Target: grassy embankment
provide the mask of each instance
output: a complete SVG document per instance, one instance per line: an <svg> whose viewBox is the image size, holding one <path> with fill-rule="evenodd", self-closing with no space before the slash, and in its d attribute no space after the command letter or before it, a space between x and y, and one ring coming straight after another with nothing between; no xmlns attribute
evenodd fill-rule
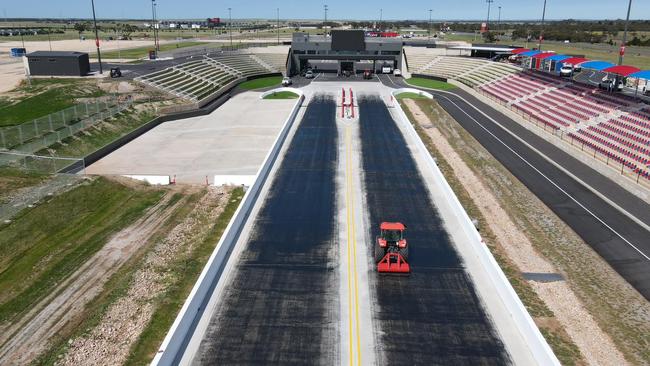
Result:
<svg viewBox="0 0 650 366"><path fill-rule="evenodd" d="M405 79L406 83L413 86L433 89L442 90L450 90L456 88L456 86L442 81L432 79L416 77L410 77L412 78Z"/></svg>
<svg viewBox="0 0 650 366"><path fill-rule="evenodd" d="M75 99L80 98L89 98L101 96L105 94L102 90L98 88L94 80L66 79L33 79L30 86L25 82L11 93L21 95L10 100L6 99L0 105L0 127L17 125L64 109L75 105Z"/></svg>
<svg viewBox="0 0 650 366"><path fill-rule="evenodd" d="M157 191L143 191L130 188L103 178L98 178L33 208L22 211L11 223L0 226L0 294L0 322L11 321L25 312L54 289L56 285L76 270L106 243L111 236L134 221L161 198L161 193Z"/></svg>
<svg viewBox="0 0 650 366"><path fill-rule="evenodd" d="M144 47L130 48L119 50L114 50L102 52L102 58L107 59L116 59L120 58L125 59L138 59L148 57L148 52L153 49L153 45ZM195 41L184 41L186 42L174 43L165 43L160 45L160 52L172 51L176 49L184 48L203 45L217 47L214 43ZM96 58L98 54L94 53L92 57Z"/></svg>
<svg viewBox="0 0 650 366"><path fill-rule="evenodd" d="M282 76L270 76L268 77L264 77L246 81L238 85L237 87L244 90L252 90L271 87L274 86L281 87Z"/></svg>
<svg viewBox="0 0 650 366"><path fill-rule="evenodd" d="M553 319L554 315L526 281L516 267L507 257L504 251L497 245L498 239L490 229L485 218L474 201L454 174L453 169L445 159L438 151L431 139L419 124L412 122L416 120L407 107L401 103L405 112L429 151L436 159L439 167L452 188L458 197L469 216L478 219L482 237L532 317L546 321ZM556 327L542 327L542 332L563 365L574 365L582 359L581 355L577 347L563 330ZM415 100L424 111L431 110L434 101L419 98ZM463 138L471 138L471 136L464 135ZM428 112L429 118L434 117ZM464 161L466 157L461 154ZM470 165L475 168L474 164Z"/></svg>
<svg viewBox="0 0 650 366"><path fill-rule="evenodd" d="M278 92L271 94L267 95L264 99L297 99L299 96L295 93L288 91L281 91L283 92Z"/></svg>
<svg viewBox="0 0 650 366"><path fill-rule="evenodd" d="M638 293L624 284L622 279L594 252L559 218L476 141L473 137L451 118L440 118L447 114L432 100L416 100L416 102L474 173L484 181L485 186L493 192L518 228L527 236L535 249L564 275L568 284L603 331L609 335L627 360L635 364L646 364L650 359L650 351L647 346L650 341L650 325L646 316L647 302ZM516 268L507 259L503 250L499 248L492 234L484 230L487 225L474 204L469 200L461 184L454 177L443 156L437 153L433 144L423 128L416 124L416 129L433 154L437 158L442 169L470 216L479 218L482 235L532 316L542 324L549 325L545 314L548 310L535 294ZM562 362L567 365L579 362L580 356L576 347L555 327L541 326L541 330Z"/></svg>
<svg viewBox="0 0 650 366"><path fill-rule="evenodd" d="M26 172L21 170L8 167L0 167L0 204L3 204L11 194L20 189L26 187L33 186L38 184L47 178L47 175L34 172Z"/></svg>
<svg viewBox="0 0 650 366"><path fill-rule="evenodd" d="M147 243L143 244L142 249L127 262L109 279L100 295L87 305L81 318L71 327L66 328L53 343L51 348L37 360L36 364L53 365L65 351L69 345L68 340L84 335L98 325L110 307L127 294L135 280L134 276L147 265L144 258L153 251L156 244L164 241L166 237L176 226L181 224L191 216L200 223L198 230L193 230L191 234L182 238L183 243L174 254L174 258L167 266L155 269L160 281L165 283L164 289L155 297L153 313L150 320L129 352L128 365L142 365L150 363L208 259L245 194L242 188L235 188L224 199L228 200L224 209L215 220L209 220L205 213L199 213L195 208L205 191L183 196L179 192L175 196L176 200L184 200Z"/></svg>

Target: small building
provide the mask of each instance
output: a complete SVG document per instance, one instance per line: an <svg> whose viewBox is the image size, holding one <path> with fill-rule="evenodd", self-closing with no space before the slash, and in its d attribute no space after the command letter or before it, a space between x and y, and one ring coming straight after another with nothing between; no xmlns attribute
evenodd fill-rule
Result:
<svg viewBox="0 0 650 366"><path fill-rule="evenodd" d="M36 51L26 55L28 61L29 75L60 76L86 76L90 71L89 57L87 53L70 51Z"/></svg>

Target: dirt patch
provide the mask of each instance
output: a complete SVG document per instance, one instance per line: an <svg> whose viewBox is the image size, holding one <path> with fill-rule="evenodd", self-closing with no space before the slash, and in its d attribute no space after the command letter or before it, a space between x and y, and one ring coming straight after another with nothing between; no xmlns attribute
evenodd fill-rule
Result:
<svg viewBox="0 0 650 366"><path fill-rule="evenodd" d="M173 195L169 192L160 202L148 210L146 214L132 225L116 234L105 244L103 248L81 266L78 270L35 306L18 321L5 330L0 337L0 342L3 346L0 350L0 364L25 364L30 362L47 348L49 340L54 336L69 322L81 313L87 303L100 293L104 284L116 270L134 254L162 224L175 208L167 204Z"/></svg>
<svg viewBox="0 0 650 366"><path fill-rule="evenodd" d="M86 365L105 364L110 365L123 364L127 361L130 351L153 316L158 298L173 282L168 269L171 263L181 257L189 255L208 232L211 227L210 223L214 222L221 213L228 202L227 188L208 188L190 213L180 224L176 226L163 238L154 244L153 248L146 256L141 267L135 271L126 294L110 305L98 324L81 336L70 341L66 352L56 364L63 365Z"/></svg>
<svg viewBox="0 0 650 366"><path fill-rule="evenodd" d="M410 110L416 121L426 132L440 154L453 169L453 173L479 209L496 238L496 244L514 264L519 272L529 272L550 274L560 272L551 262L537 251L526 232L508 213L501 190L512 190L511 178L490 166L486 165L481 175L490 174L494 179L495 185L485 184L466 163L447 139L451 137L456 144L461 145L469 144L457 131L452 131L449 136L445 136L438 127L442 124L449 125L456 122L439 108L433 108L432 113L436 122L435 126L414 100L404 100L405 104ZM537 295L554 314L554 318L537 318L538 324L560 334L565 332L578 347L585 362L591 364L623 365L627 363L623 355L617 348L608 334L604 332L572 290L570 284L565 281L542 282L528 281ZM489 155L482 151L479 158L490 159Z"/></svg>

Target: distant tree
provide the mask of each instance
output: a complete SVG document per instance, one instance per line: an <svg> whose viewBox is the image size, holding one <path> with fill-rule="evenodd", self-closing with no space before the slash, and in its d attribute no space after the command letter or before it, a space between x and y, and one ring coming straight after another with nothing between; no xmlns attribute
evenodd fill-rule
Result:
<svg viewBox="0 0 650 366"><path fill-rule="evenodd" d="M489 31L482 34L485 42L489 43L493 43L496 42L497 38L497 35L493 32Z"/></svg>
<svg viewBox="0 0 650 366"><path fill-rule="evenodd" d="M78 32L79 36L80 39L82 35L85 31L86 31L90 29L90 23L86 22L82 23L75 23L73 28Z"/></svg>
<svg viewBox="0 0 650 366"><path fill-rule="evenodd" d="M116 28L118 33L125 39L129 39L131 38L131 34L139 30L140 29L136 26L131 24L125 23L120 23L119 25L118 23Z"/></svg>

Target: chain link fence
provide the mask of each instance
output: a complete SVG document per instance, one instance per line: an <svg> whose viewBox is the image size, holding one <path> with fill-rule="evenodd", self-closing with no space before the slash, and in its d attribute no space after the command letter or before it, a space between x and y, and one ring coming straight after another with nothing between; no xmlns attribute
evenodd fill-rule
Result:
<svg viewBox="0 0 650 366"><path fill-rule="evenodd" d="M112 99L76 105L40 118L19 125L0 129L0 149L11 150L27 153L33 153L38 151L73 135L103 120L113 116L128 108L131 104L131 99L122 100Z"/></svg>
<svg viewBox="0 0 650 366"><path fill-rule="evenodd" d="M70 172L85 172L85 163L83 158L71 158L44 156L30 154L26 154L18 152L0 152L0 167L7 167L47 174L54 174L59 172L64 168Z"/></svg>

